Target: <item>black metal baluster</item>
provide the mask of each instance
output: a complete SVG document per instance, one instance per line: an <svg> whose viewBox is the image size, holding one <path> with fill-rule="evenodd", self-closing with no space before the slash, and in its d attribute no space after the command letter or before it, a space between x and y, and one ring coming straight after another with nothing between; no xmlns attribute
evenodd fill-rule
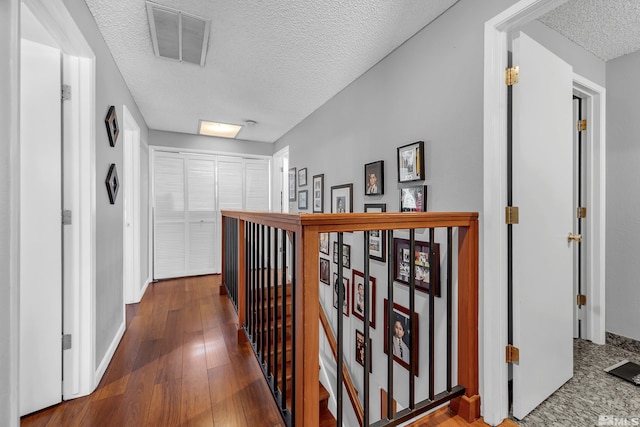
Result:
<svg viewBox="0 0 640 427"><path fill-rule="evenodd" d="M281 319L281 344L282 350L281 373L281 391L282 395L281 402L281 407L284 411L286 408L287 384L286 386L286 296L287 292L286 287L287 273L286 275L287 267L286 256L287 252L286 248L287 244L287 234L286 230L282 230L282 239L283 243L282 250L282 261L283 269L282 274Z"/></svg>
<svg viewBox="0 0 640 427"><path fill-rule="evenodd" d="M274 353L273 376L274 376L273 389L276 393L276 397L278 394L278 384L279 380L278 373L278 356L279 352L278 329L278 321L277 304L279 296L278 292L279 284L281 280L281 275L278 270L276 273L274 288L273 313L273 331ZM278 229L275 229L275 236L276 254L282 251L280 239L282 236L282 230ZM277 271L277 264L276 269Z"/></svg>
<svg viewBox="0 0 640 427"><path fill-rule="evenodd" d="M295 352L296 344L296 323L294 318L292 318L291 326L292 346L292 378L293 378L291 390L291 425L295 425L295 411L296 389L295 383L296 361L296 356ZM292 238L292 253L293 257L292 268L292 274L291 285L292 289L291 294L292 308L291 310L292 316L295 316L296 310L296 237L297 233L293 233Z"/></svg>
<svg viewBox="0 0 640 427"><path fill-rule="evenodd" d="M447 300L447 391L450 391L452 387L452 306L453 302L452 287L452 258L453 254L452 245L452 228L448 226L447 231L447 292L446 296Z"/></svg>
<svg viewBox="0 0 640 427"><path fill-rule="evenodd" d="M264 261L264 234L265 226L260 224L259 235L259 281L260 285L259 300L259 344L260 364L264 364L264 339L265 335L264 326L265 301L264 294L265 274Z"/></svg>
<svg viewBox="0 0 640 427"><path fill-rule="evenodd" d="M435 371L434 345L435 339L434 329L435 317L435 290L436 286L435 279L435 269L440 267L433 264L435 259L434 254L434 228L429 228L429 252L428 256L429 268L429 337L429 350L430 354L429 359L429 400L434 400L435 392L435 383L434 379Z"/></svg>
<svg viewBox="0 0 640 427"><path fill-rule="evenodd" d="M245 324L243 325L244 329L248 331L250 314L249 296L249 292L250 286L249 287L250 277L250 223L245 222L245 249L244 247L245 255L245 282L244 286L245 298L244 305L245 303Z"/></svg>
<svg viewBox="0 0 640 427"><path fill-rule="evenodd" d="M267 241L266 245L267 249L267 269L268 273L267 278L267 294L266 298L267 302L266 321L266 353L267 357L266 364L267 378L270 383L271 371L271 359L272 361L271 353L272 349L271 344L271 320L270 322L271 314L271 292L273 268L272 263L272 242L271 238L272 230L272 226L267 226Z"/></svg>
<svg viewBox="0 0 640 427"><path fill-rule="evenodd" d="M393 310L394 290L393 286L394 280L394 266L395 261L393 235L394 231L389 229L387 242L388 244L387 256L388 276L388 287L387 291L388 299L387 322L388 328L386 332L387 336L387 387L388 391L387 398L387 415L388 419L394 419L393 404L393 348L392 339L393 317Z"/></svg>
<svg viewBox="0 0 640 427"><path fill-rule="evenodd" d="M414 325L415 305L415 229L409 229L410 245L410 262L409 285L409 326L411 346L410 348L409 373L409 407L412 411L415 407L415 374L416 368L415 363L417 360L415 353L417 349L417 340L416 333L417 325Z"/></svg>
<svg viewBox="0 0 640 427"><path fill-rule="evenodd" d="M337 390L337 412L336 416L337 426L343 426L343 390L342 386L343 378L343 320L343 309L345 293L343 282L343 232L338 232L338 268L337 283L333 284L337 287L338 298L337 303Z"/></svg>
<svg viewBox="0 0 640 427"><path fill-rule="evenodd" d="M364 342L363 344L365 353L364 362L365 360L364 373L364 388L363 393L364 409L363 425L366 426L370 425L369 418L370 386L370 373L371 363L369 343L371 310L370 303L370 257L370 248L369 244L370 234L369 230L364 232L364 319ZM354 307L356 303L354 300Z"/></svg>

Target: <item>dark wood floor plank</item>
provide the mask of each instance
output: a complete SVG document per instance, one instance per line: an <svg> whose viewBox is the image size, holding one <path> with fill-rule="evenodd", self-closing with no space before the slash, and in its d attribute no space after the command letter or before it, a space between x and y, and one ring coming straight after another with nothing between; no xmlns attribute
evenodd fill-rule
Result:
<svg viewBox="0 0 640 427"><path fill-rule="evenodd" d="M218 328L205 330L204 335L204 341L206 356L206 365L208 369L214 368L220 366L227 365L231 365L231 360L227 352L227 348L221 328L217 327Z"/></svg>
<svg viewBox="0 0 640 427"><path fill-rule="evenodd" d="M159 384L155 384L153 390L149 411L149 416L146 424L148 427L169 426L176 426L180 424L181 395L182 383L182 379L173 379Z"/></svg>
<svg viewBox="0 0 640 427"><path fill-rule="evenodd" d="M159 365L156 378L156 383L159 383L182 378L183 360L183 345L184 339L183 320L184 318L182 309L178 310L173 310L169 312L166 319L165 334L163 338L160 352Z"/></svg>

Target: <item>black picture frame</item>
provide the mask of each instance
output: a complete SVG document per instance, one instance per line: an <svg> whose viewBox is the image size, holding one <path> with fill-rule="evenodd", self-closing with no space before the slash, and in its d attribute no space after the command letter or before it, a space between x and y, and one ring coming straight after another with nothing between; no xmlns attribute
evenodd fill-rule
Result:
<svg viewBox="0 0 640 427"><path fill-rule="evenodd" d="M351 182L350 184L346 184L334 186L331 187L331 213L342 213L353 212L353 185Z"/></svg>
<svg viewBox="0 0 640 427"><path fill-rule="evenodd" d="M375 162L364 164L364 183L365 195L367 196L384 195L384 161L380 160Z"/></svg>
<svg viewBox="0 0 640 427"><path fill-rule="evenodd" d="M419 141L414 143L405 145L397 148L397 160L398 182L400 183L423 180L425 179L424 156L424 141Z"/></svg>
<svg viewBox="0 0 640 427"><path fill-rule="evenodd" d="M377 261L386 262L386 240L387 230L371 230L369 233L369 258ZM382 203L378 204L364 204L364 212L369 213L386 212L386 204Z"/></svg>
<svg viewBox="0 0 640 427"><path fill-rule="evenodd" d="M431 288L430 283L430 262L434 267L434 297L441 297L440 276L440 247L439 243L434 243L430 245L429 242L417 241L415 243L415 287L417 291L429 293ZM394 281L407 285L409 285L410 273L410 240L399 238L394 238ZM431 245L431 260L428 258Z"/></svg>
<svg viewBox="0 0 640 427"><path fill-rule="evenodd" d="M364 367L365 365L365 340L364 333L356 329L355 332L355 359L357 363ZM368 349L368 353L370 362L370 373L372 373L373 361L371 356L372 346L372 341L369 337Z"/></svg>
<svg viewBox="0 0 640 427"><path fill-rule="evenodd" d="M289 173L288 177L289 181L289 201L291 202L296 201L296 189L297 191L296 182L296 170L297 170L294 166L293 168L289 168Z"/></svg>
<svg viewBox="0 0 640 427"><path fill-rule="evenodd" d="M109 108L107 114L105 118L105 122L109 143L111 147L115 147L118 137L120 132L117 118L117 114L116 107L112 105Z"/></svg>
<svg viewBox="0 0 640 427"><path fill-rule="evenodd" d="M393 360L408 370L410 369L409 361L413 359L414 372L416 376L419 376L419 359L418 355L419 351L419 320L418 313L413 313L413 323L412 328L409 328L409 322L410 312L406 307L394 302L393 307L394 329L396 321L400 323L405 334L400 338L404 346L400 344L397 351L395 345L393 351ZM389 354L388 330L389 326L389 301L385 297L384 302L384 353ZM405 355L408 349L410 355ZM392 340L396 334L393 332Z"/></svg>
<svg viewBox="0 0 640 427"><path fill-rule="evenodd" d="M118 177L116 164L112 163L109 168L107 176L105 182L107 189L108 198L111 205L115 204L117 197L118 191L120 187L119 179Z"/></svg>
<svg viewBox="0 0 640 427"><path fill-rule="evenodd" d="M350 269L350 253L351 245L343 243L343 264L342 266L347 269ZM337 264L338 254L338 242L334 240L333 245L333 263Z"/></svg>
<svg viewBox="0 0 640 427"><path fill-rule="evenodd" d="M352 308L351 310L353 315L364 322L364 273L354 269L352 272L352 286L351 290L352 296ZM375 305L376 299L376 278L371 276L369 278L369 285L370 289L369 292L370 310L371 308L370 326L375 329L376 321L376 309ZM362 287L362 293L360 293L360 287Z"/></svg>
<svg viewBox="0 0 640 427"><path fill-rule="evenodd" d="M399 204L400 208L400 212L427 212L427 185L422 185L420 186L416 186L404 187L400 189L400 200Z"/></svg>
<svg viewBox="0 0 640 427"><path fill-rule="evenodd" d="M319 234L319 252L329 255L329 247L330 233L326 232L322 232L320 233Z"/></svg>
<svg viewBox="0 0 640 427"><path fill-rule="evenodd" d="M297 175L298 183L298 187L303 187L307 185L307 168L302 168L298 170Z"/></svg>
<svg viewBox="0 0 640 427"><path fill-rule="evenodd" d="M328 287L330 284L330 262L329 260L324 258L320 258L319 261L319 278L320 282L325 283Z"/></svg>
<svg viewBox="0 0 640 427"><path fill-rule="evenodd" d="M308 190L300 190L302 191L298 191L298 209L303 210L307 210L308 208Z"/></svg>
<svg viewBox="0 0 640 427"><path fill-rule="evenodd" d="M313 175L313 213L324 213L324 174Z"/></svg>

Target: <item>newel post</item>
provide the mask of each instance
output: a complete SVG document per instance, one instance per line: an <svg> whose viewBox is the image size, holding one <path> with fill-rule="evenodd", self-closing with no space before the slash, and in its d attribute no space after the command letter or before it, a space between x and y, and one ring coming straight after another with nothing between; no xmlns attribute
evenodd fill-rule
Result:
<svg viewBox="0 0 640 427"><path fill-rule="evenodd" d="M468 227L459 227L458 274L459 285L458 290L458 383L465 387L465 395L455 399L451 402L450 409L470 423L479 418L480 414L480 404L478 370L478 271L479 253L478 222L476 218Z"/></svg>
<svg viewBox="0 0 640 427"><path fill-rule="evenodd" d="M295 259L295 323L296 327L295 336L295 371L294 375L295 387L295 426L318 426L319 422L319 296L318 254L319 238L317 227L301 227L296 233L297 237Z"/></svg>

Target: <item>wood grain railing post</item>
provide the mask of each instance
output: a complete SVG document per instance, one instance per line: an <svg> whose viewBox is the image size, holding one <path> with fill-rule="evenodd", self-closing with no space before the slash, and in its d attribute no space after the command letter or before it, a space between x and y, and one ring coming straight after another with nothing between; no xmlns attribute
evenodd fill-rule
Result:
<svg viewBox="0 0 640 427"><path fill-rule="evenodd" d="M246 321L246 274L245 267L246 263L245 254L245 221L241 219L238 219L238 287L237 291L238 295L237 297L238 321L238 341L246 341L246 336L244 332L243 327Z"/></svg>
<svg viewBox="0 0 640 427"><path fill-rule="evenodd" d="M478 235L478 221L474 219L468 227L459 227L458 268L458 383L465 388L465 395L451 401L450 409L470 423L479 418L480 414L480 405L478 369L478 249L479 240Z"/></svg>
<svg viewBox="0 0 640 427"><path fill-rule="evenodd" d="M294 315L296 325L295 348L296 363L295 368L295 426L317 426L319 422L319 293L318 285L319 243L319 235L316 227L301 227L298 232L301 237L296 245L295 261L296 265L296 287L295 298L296 310Z"/></svg>
<svg viewBox="0 0 640 427"><path fill-rule="evenodd" d="M221 265L222 267L221 282L219 290L220 295L227 295L226 282L227 276L225 267L226 255L226 241L228 238L226 231L226 226L228 220L226 216L222 215L221 218L221 228L222 232L221 241L221 245L222 249L221 254Z"/></svg>

